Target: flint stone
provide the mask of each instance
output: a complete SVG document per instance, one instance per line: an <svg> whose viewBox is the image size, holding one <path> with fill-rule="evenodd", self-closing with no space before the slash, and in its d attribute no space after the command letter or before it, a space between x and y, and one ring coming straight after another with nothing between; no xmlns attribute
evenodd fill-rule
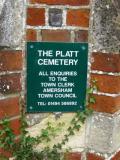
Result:
<svg viewBox="0 0 120 160"><path fill-rule="evenodd" d="M91 22L91 42L93 46L93 50L100 51L112 52L116 52L119 53L120 51L120 1L118 0L93 0L92 3L92 14L91 16L93 20Z"/></svg>
<svg viewBox="0 0 120 160"><path fill-rule="evenodd" d="M2 0L0 3L0 46L5 47L11 47L20 46L22 45L24 26L24 8L24 0Z"/></svg>
<svg viewBox="0 0 120 160"><path fill-rule="evenodd" d="M92 117L88 120L87 125L87 147L91 149L104 154L108 153L111 154L117 150L119 149L120 145L120 115L117 115L113 116L108 114L100 113L96 113L98 112L94 113Z"/></svg>
<svg viewBox="0 0 120 160"><path fill-rule="evenodd" d="M5 1L6 0L1 0L0 3L0 15Z"/></svg>
<svg viewBox="0 0 120 160"><path fill-rule="evenodd" d="M32 126L39 123L45 118L49 115L46 113L37 113L35 114L27 114L26 118L27 120L28 125L31 126Z"/></svg>
<svg viewBox="0 0 120 160"><path fill-rule="evenodd" d="M50 9L49 12L49 23L51 26L60 27L62 26L62 10L60 9Z"/></svg>

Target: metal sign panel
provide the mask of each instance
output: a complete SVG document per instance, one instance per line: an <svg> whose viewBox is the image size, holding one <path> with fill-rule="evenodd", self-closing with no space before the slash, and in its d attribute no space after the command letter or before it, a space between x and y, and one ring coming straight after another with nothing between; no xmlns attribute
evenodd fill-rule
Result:
<svg viewBox="0 0 120 160"><path fill-rule="evenodd" d="M27 45L27 112L33 113L36 112L72 112L80 110L84 110L84 104L86 96L87 69L88 49L88 44L86 43L71 43L37 42L28 42Z"/></svg>

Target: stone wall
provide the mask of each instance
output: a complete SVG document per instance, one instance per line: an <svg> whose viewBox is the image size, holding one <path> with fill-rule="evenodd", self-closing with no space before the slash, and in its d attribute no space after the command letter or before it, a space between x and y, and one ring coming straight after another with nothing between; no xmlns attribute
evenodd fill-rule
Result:
<svg viewBox="0 0 120 160"><path fill-rule="evenodd" d="M23 38L24 32L24 22L25 16L24 18L25 13L24 6L25 4L23 0L16 1L12 0L3 0L1 1L0 2L0 119L7 117L10 119L11 127L13 130L16 136L16 138L18 138L20 133L20 111L22 107L22 92L23 88L22 81L24 54L24 48L23 44L24 44ZM8 156L10 155L4 151L0 149L0 154L3 153Z"/></svg>
<svg viewBox="0 0 120 160"><path fill-rule="evenodd" d="M96 79L99 91L94 93L96 100L96 104L89 106L94 109L94 114L86 123L86 133L85 137L86 141L85 147L83 151L79 153L70 153L66 159L73 160L119 160L120 156L119 147L120 149L120 113L119 115L120 106L120 38L119 34L120 30L120 4L118 0L91 0L91 4L88 0L47 0L28 0L30 1L21 0L17 1L13 0L2 0L0 3L0 120L6 116L9 117L13 129L17 137L20 134L19 127L20 110L24 107L23 99L26 92L25 85L25 41L37 41L72 42L89 42L89 50L91 69L90 71L91 75L91 79ZM46 116L46 114L31 114L27 115L30 126L40 122L42 118ZM0 150L1 154L4 151ZM26 28L25 25L25 20L26 22Z"/></svg>

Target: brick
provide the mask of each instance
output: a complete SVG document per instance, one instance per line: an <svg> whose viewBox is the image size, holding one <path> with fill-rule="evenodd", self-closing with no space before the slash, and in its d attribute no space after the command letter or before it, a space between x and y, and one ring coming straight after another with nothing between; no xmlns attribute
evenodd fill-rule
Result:
<svg viewBox="0 0 120 160"><path fill-rule="evenodd" d="M88 31L82 30L77 30L79 31L75 31L75 42L88 42Z"/></svg>
<svg viewBox="0 0 120 160"><path fill-rule="evenodd" d="M81 160L81 153L75 152L77 153L69 153L65 155L65 160Z"/></svg>
<svg viewBox="0 0 120 160"><path fill-rule="evenodd" d="M1 155L7 158L11 157L13 155L11 153L0 148L0 155ZM2 159L1 158L1 160L2 160ZM3 158L3 160L4 160L4 159Z"/></svg>
<svg viewBox="0 0 120 160"><path fill-rule="evenodd" d="M31 3L36 4L34 3L42 4L55 5L70 5L74 6L77 5L75 6L84 5L88 5L89 4L89 0L68 0L70 1L66 0L30 0Z"/></svg>
<svg viewBox="0 0 120 160"><path fill-rule="evenodd" d="M21 78L21 74L12 74L8 75L4 75L0 76L0 93L3 94L9 94L19 92L21 91L21 84L20 80Z"/></svg>
<svg viewBox="0 0 120 160"><path fill-rule="evenodd" d="M14 119L16 120L11 120L10 123L10 128L11 128L13 132L16 136L20 134L20 125L21 127L20 123L20 119ZM0 129L2 129L2 126L0 124Z"/></svg>
<svg viewBox="0 0 120 160"><path fill-rule="evenodd" d="M111 94L115 93L118 94L116 93L120 93L120 76L113 76L102 74L104 75L96 74L91 74L91 80L95 79L96 80L97 80L96 84L98 88L98 91L108 93L113 93Z"/></svg>
<svg viewBox="0 0 120 160"><path fill-rule="evenodd" d="M55 41L60 42L70 42L70 32L66 30L42 30L42 41L54 41L57 42Z"/></svg>
<svg viewBox="0 0 120 160"><path fill-rule="evenodd" d="M109 96L99 95L92 95L95 97L96 101L96 103L94 104L90 104L90 108L91 108L96 111L99 112L114 113L120 110L120 96L113 97Z"/></svg>
<svg viewBox="0 0 120 160"><path fill-rule="evenodd" d="M19 135L20 134L20 130L21 124L20 123L20 119L14 119L16 120L12 120L10 123L10 126L13 131L15 135Z"/></svg>
<svg viewBox="0 0 120 160"><path fill-rule="evenodd" d="M72 26L73 26L88 27L89 25L89 10L87 9L82 9L76 10L72 9L74 10L70 9L69 9L67 13L67 25Z"/></svg>
<svg viewBox="0 0 120 160"><path fill-rule="evenodd" d="M120 160L120 152L119 152L115 154L111 159L112 160Z"/></svg>
<svg viewBox="0 0 120 160"><path fill-rule="evenodd" d="M36 41L37 39L37 35L36 30L32 29L27 29L26 37L27 41Z"/></svg>
<svg viewBox="0 0 120 160"><path fill-rule="evenodd" d="M94 70L102 71L107 72L120 72L120 54L115 54L109 53L111 54L104 53L104 54L100 52L96 52L98 53L92 53L92 65L91 69Z"/></svg>
<svg viewBox="0 0 120 160"><path fill-rule="evenodd" d="M49 24L50 26L61 27L62 25L62 10L60 9L51 8L53 9L49 9Z"/></svg>
<svg viewBox="0 0 120 160"><path fill-rule="evenodd" d="M19 98L17 97L13 98L10 98L2 100L0 100L0 119L4 118L5 116L10 117L16 116L20 114L19 103Z"/></svg>
<svg viewBox="0 0 120 160"><path fill-rule="evenodd" d="M20 130L21 124L20 123L20 119L14 119L16 120L11 120L10 123L10 127L13 131L13 132L16 136L20 135ZM0 154L4 156L10 158L8 157L12 157L12 153L9 152L0 148ZM1 125L0 128L1 129L2 129ZM17 140L16 141L17 143Z"/></svg>
<svg viewBox="0 0 120 160"><path fill-rule="evenodd" d="M9 71L22 70L22 51L12 51L8 50L10 51L6 50L8 51L2 51L1 49L0 54L0 71Z"/></svg>
<svg viewBox="0 0 120 160"><path fill-rule="evenodd" d="M27 11L27 24L31 26L41 26L45 25L45 9L43 8L28 8Z"/></svg>
<svg viewBox="0 0 120 160"><path fill-rule="evenodd" d="M87 156L87 160L104 160L106 159L102 157L94 154L92 153L88 153Z"/></svg>

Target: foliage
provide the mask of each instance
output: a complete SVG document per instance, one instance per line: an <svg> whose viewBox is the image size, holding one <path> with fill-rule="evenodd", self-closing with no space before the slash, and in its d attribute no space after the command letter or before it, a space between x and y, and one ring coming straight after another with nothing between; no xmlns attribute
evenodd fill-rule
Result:
<svg viewBox="0 0 120 160"><path fill-rule="evenodd" d="M9 151L10 150L13 148L14 144L15 135L14 134L12 129L11 129L9 120L6 118L0 121L0 125L2 128L0 131L0 148L4 148Z"/></svg>
<svg viewBox="0 0 120 160"><path fill-rule="evenodd" d="M16 160L30 160L32 157L32 160L63 160L64 158L64 154L62 154L62 148L68 141L70 137L71 136L75 135L76 132L79 131L82 125L85 122L86 118L92 114L92 110L86 107L85 111L82 112L78 111L72 119L70 123L70 126L67 128L67 132L62 140L62 141L57 144L53 145L53 147L51 148L47 146L46 146L38 153L37 154L34 150L34 147L38 144L42 142L50 142L56 135L64 124L65 123L59 123L58 127L53 127L51 123L49 121L46 128L42 130L40 135L34 138L35 137L30 137L26 129L28 126L25 119L25 115L23 114L22 113L21 120L21 134L18 142L16 142L14 133L10 126L10 123L8 119L6 118L0 121L0 125L2 128L0 131L0 148L3 148L4 150L11 151ZM92 86L87 90L88 98L86 105L89 105L89 103L95 103L95 100L93 96L93 92L98 89L97 88L96 86L96 82L94 79Z"/></svg>
<svg viewBox="0 0 120 160"><path fill-rule="evenodd" d="M0 156L0 160L6 160L8 159L3 156Z"/></svg>

